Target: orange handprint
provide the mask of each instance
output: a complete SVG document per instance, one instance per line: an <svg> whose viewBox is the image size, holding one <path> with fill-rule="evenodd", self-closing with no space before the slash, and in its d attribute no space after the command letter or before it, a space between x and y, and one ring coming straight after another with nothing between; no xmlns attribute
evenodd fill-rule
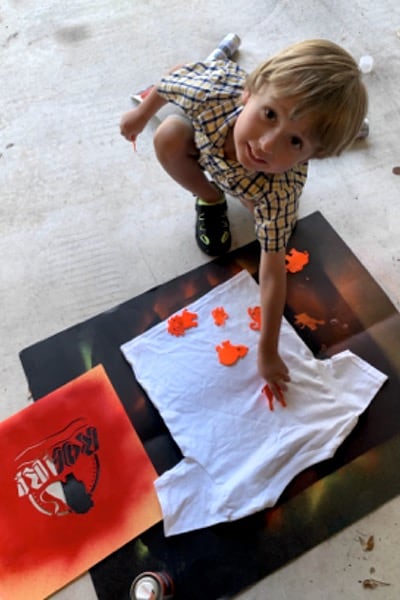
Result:
<svg viewBox="0 0 400 600"><path fill-rule="evenodd" d="M197 327L198 325L197 321L198 315L189 311L188 309L184 309L182 313L174 315L168 319L167 330L172 335L178 336L182 336L185 334L185 330L193 327Z"/></svg>
<svg viewBox="0 0 400 600"><path fill-rule="evenodd" d="M224 325L226 321L229 316L228 314L223 307L215 307L217 308L213 309L211 313L214 320L215 325L220 326Z"/></svg>
<svg viewBox="0 0 400 600"><path fill-rule="evenodd" d="M301 271L304 267L304 266L308 264L309 260L309 254L307 250L302 252L292 248L288 254L286 254L286 270L291 273L295 273Z"/></svg>
<svg viewBox="0 0 400 600"><path fill-rule="evenodd" d="M249 323L249 327L253 330L258 331L261 329L261 308L260 306L256 306L254 307L249 307L247 311L249 316L252 320L253 321Z"/></svg>
<svg viewBox="0 0 400 600"><path fill-rule="evenodd" d="M235 364L238 360L246 355L248 351L248 347L244 345L233 345L229 340L225 340L220 345L216 346L216 351L218 352L218 356L220 363L226 366L231 366Z"/></svg>

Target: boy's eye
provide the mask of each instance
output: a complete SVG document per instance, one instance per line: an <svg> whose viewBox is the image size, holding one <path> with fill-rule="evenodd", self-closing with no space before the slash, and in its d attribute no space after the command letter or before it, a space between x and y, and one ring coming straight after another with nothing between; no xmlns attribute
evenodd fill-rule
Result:
<svg viewBox="0 0 400 600"><path fill-rule="evenodd" d="M301 139L302 138L296 137L298 136L293 136L291 139L291 145L297 149L301 149L303 147L303 143Z"/></svg>
<svg viewBox="0 0 400 600"><path fill-rule="evenodd" d="M268 120L275 120L276 118L276 113L273 109L267 108L265 110L265 115Z"/></svg>

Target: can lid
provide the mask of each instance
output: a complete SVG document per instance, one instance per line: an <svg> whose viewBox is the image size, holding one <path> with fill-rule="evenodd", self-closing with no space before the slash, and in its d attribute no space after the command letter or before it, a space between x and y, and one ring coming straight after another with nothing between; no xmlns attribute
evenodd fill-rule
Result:
<svg viewBox="0 0 400 600"><path fill-rule="evenodd" d="M148 579L143 580L138 582L134 589L134 600L154 600L157 596L156 597L157 589L156 591L152 581Z"/></svg>

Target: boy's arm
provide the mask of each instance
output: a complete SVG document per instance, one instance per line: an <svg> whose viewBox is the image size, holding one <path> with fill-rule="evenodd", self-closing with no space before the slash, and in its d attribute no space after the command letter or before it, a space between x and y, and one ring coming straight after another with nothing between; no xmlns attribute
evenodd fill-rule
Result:
<svg viewBox="0 0 400 600"><path fill-rule="evenodd" d="M120 133L129 141L134 141L136 138L142 131L148 122L167 102L167 101L158 94L156 86L154 86L150 92L138 106L124 114L121 119L120 124Z"/></svg>
<svg viewBox="0 0 400 600"><path fill-rule="evenodd" d="M142 102L135 108L125 113L122 117L120 123L120 133L129 141L134 141L136 138L142 131L149 121L162 107L168 103L168 100L160 96L157 91L157 86L154 85L149 93L144 97ZM178 64L169 70L168 73L172 73L184 65Z"/></svg>
<svg viewBox="0 0 400 600"><path fill-rule="evenodd" d="M285 248L277 252L271 252L261 251L259 278L261 305L261 332L258 349L258 368L260 374L267 382L276 397L279 389L286 390L286 381L290 381L289 372L278 351L279 336L286 296L286 271Z"/></svg>

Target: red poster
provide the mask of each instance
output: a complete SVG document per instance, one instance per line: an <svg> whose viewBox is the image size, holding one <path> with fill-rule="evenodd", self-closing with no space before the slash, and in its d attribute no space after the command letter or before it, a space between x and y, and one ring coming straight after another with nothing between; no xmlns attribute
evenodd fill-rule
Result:
<svg viewBox="0 0 400 600"><path fill-rule="evenodd" d="M0 424L0 452L1 458L0 481L1 499L0 524L0 600L42 600L77 577L105 557L159 521L161 514L153 483L157 475L103 368L98 366L6 420Z"/></svg>

